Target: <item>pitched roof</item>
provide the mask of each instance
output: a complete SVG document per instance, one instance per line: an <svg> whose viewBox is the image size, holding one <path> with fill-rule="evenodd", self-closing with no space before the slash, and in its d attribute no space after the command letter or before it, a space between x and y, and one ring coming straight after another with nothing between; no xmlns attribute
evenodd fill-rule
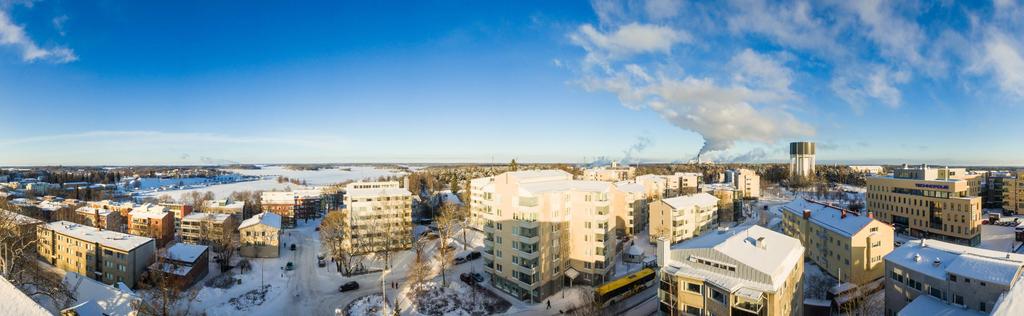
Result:
<svg viewBox="0 0 1024 316"><path fill-rule="evenodd" d="M206 253L208 247L206 246L182 243L177 243L167 249L166 258L177 261L193 263L204 253Z"/></svg>
<svg viewBox="0 0 1024 316"><path fill-rule="evenodd" d="M804 211L810 211L811 216L809 220L828 230L838 233L844 236L851 236L861 231L875 220L866 216L860 216L848 211L845 218L842 216L843 210L839 208L816 202L807 200L803 198L798 198L782 206L782 210L798 216L803 216Z"/></svg>
<svg viewBox="0 0 1024 316"><path fill-rule="evenodd" d="M51 313L29 297L24 293L3 277L0 277L0 297L4 297L0 301L0 310L3 310L3 313L11 315L37 316L51 316Z"/></svg>
<svg viewBox="0 0 1024 316"><path fill-rule="evenodd" d="M128 291L124 291L113 286L107 285L86 277L74 272L67 272L64 277L63 282L67 287L69 291L73 292L76 299L76 303L95 302L103 311L106 315L135 315L136 313L131 303L140 299L135 293Z"/></svg>
<svg viewBox="0 0 1024 316"><path fill-rule="evenodd" d="M266 212L262 212L264 213L257 214L245 220L239 225L239 229L245 228L259 224L261 224L280 229L281 227L281 219L280 215L274 213Z"/></svg>
<svg viewBox="0 0 1024 316"><path fill-rule="evenodd" d="M698 276L731 290L737 290L744 287L762 291L773 291L778 289L803 257L804 249L799 240L757 225L739 227L730 231L711 232L690 240L672 246L672 253L681 252L686 254L688 250L701 249L710 250L730 258L767 276L768 283L742 278L737 272L710 268L704 265L686 260L671 260L666 266L686 266L671 272Z"/></svg>

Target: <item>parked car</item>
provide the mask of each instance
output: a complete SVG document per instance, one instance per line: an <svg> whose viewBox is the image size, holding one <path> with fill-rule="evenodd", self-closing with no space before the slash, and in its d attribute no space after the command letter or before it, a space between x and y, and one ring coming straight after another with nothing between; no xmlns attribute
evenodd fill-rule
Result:
<svg viewBox="0 0 1024 316"><path fill-rule="evenodd" d="M294 264L292 262L288 262L285 267L285 270L289 271L294 270Z"/></svg>
<svg viewBox="0 0 1024 316"><path fill-rule="evenodd" d="M322 253L318 253L317 257L320 261L321 260L325 259L325 255Z"/></svg>
<svg viewBox="0 0 1024 316"><path fill-rule="evenodd" d="M318 266L320 267L324 267L326 266L326 262L325 260L321 258L322 259L318 259Z"/></svg>
<svg viewBox="0 0 1024 316"><path fill-rule="evenodd" d="M339 292L344 292L358 289L359 288L359 284L355 281L351 281L340 286L339 288Z"/></svg>
<svg viewBox="0 0 1024 316"><path fill-rule="evenodd" d="M296 250L296 246L295 244L291 244L290 249L291 251L295 251Z"/></svg>
<svg viewBox="0 0 1024 316"><path fill-rule="evenodd" d="M460 280L461 280L466 283L472 285L483 282L484 281L484 277L478 273L464 273L460 274Z"/></svg>
<svg viewBox="0 0 1024 316"><path fill-rule="evenodd" d="M482 254L478 251L473 251L468 254L465 257L467 261L481 258Z"/></svg>
<svg viewBox="0 0 1024 316"><path fill-rule="evenodd" d="M468 261L466 258L467 257L458 257L454 258L454 264L460 264L464 263Z"/></svg>

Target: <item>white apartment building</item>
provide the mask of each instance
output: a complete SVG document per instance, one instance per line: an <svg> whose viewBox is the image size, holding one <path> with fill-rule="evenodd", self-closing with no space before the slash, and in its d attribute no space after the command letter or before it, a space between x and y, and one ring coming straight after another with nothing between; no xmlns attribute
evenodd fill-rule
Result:
<svg viewBox="0 0 1024 316"><path fill-rule="evenodd" d="M712 233L675 245L663 238L657 241L657 262L661 269L658 295L661 315L762 315L769 316L802 315L804 248L798 240L760 226L752 225L731 230Z"/></svg>
<svg viewBox="0 0 1024 316"><path fill-rule="evenodd" d="M953 305L958 311L974 311L982 313L991 313L998 300L1019 282L1024 264L1024 255L977 248L930 239L922 239L909 241L885 256L885 315L909 315L911 311L922 310L934 311Z"/></svg>
<svg viewBox="0 0 1024 316"><path fill-rule="evenodd" d="M717 227L718 217L718 207L719 199L711 194L703 192L659 200L651 203L649 213L649 230L650 242L654 243L660 237L664 237L671 243L675 243L692 238Z"/></svg>
<svg viewBox="0 0 1024 316"><path fill-rule="evenodd" d="M747 169L735 169L730 171L731 175L731 181L726 181L732 183L742 195L740 198L745 199L756 199L761 197L760 178L755 171Z"/></svg>
<svg viewBox="0 0 1024 316"><path fill-rule="evenodd" d="M212 213L227 214L235 217L236 221L240 221L247 217L244 214L245 201L235 201L231 199L222 199L220 200L215 200L205 201L203 206L202 211L206 213Z"/></svg>
<svg viewBox="0 0 1024 316"><path fill-rule="evenodd" d="M611 166L607 166L587 169L583 170L582 180L593 181L610 181L612 182L629 180L635 178L636 167L628 166L624 167L620 167L617 162L613 162Z"/></svg>
<svg viewBox="0 0 1024 316"><path fill-rule="evenodd" d="M341 210L346 218L348 224L344 232L351 251L358 253L374 252L380 249L409 249L412 245L412 194L405 188L401 188L398 181L387 181L385 182L357 182L346 185L344 199L345 208Z"/></svg>
<svg viewBox="0 0 1024 316"><path fill-rule="evenodd" d="M485 235L484 266L495 287L522 300L538 302L561 289L567 279L564 273L571 268L580 274L575 279L576 284L598 284L608 280L614 269L617 245L618 215L627 216L631 199L635 203L643 194L639 187L627 185L620 187L610 182L573 180L571 174L560 170L533 170L510 172L471 181L472 193L472 215L482 226Z"/></svg>

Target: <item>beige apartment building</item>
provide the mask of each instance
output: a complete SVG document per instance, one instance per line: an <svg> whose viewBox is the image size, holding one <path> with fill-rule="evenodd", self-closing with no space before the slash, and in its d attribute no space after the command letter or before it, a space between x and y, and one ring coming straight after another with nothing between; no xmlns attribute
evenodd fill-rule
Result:
<svg viewBox="0 0 1024 316"><path fill-rule="evenodd" d="M662 176L666 181L666 189L674 196L696 193L700 185L704 183L703 173L685 172L678 172L671 175Z"/></svg>
<svg viewBox="0 0 1024 316"><path fill-rule="evenodd" d="M631 166L622 167L616 162L614 162L609 166L585 169L581 178L582 180L591 181L604 181L613 182L630 180L635 178L636 168Z"/></svg>
<svg viewBox="0 0 1024 316"><path fill-rule="evenodd" d="M80 216L75 220L84 225L96 227L102 229L120 232L127 232L127 221L126 216L121 214L117 209L109 208L106 205L87 203L87 205L76 209L76 214Z"/></svg>
<svg viewBox="0 0 1024 316"><path fill-rule="evenodd" d="M121 282L134 289L142 274L154 260L156 251L156 241L151 238L132 235L106 230L65 221L59 221L37 226L37 248L39 254L44 260L62 270L76 273L93 278L101 282L112 285Z"/></svg>
<svg viewBox="0 0 1024 316"><path fill-rule="evenodd" d="M645 230L649 216L647 213L649 210L644 187L639 184L627 181L615 182L615 190L612 190L611 201L612 205L621 205L625 207L616 207L612 208L616 222L614 226L620 236L631 236L640 231Z"/></svg>
<svg viewBox="0 0 1024 316"><path fill-rule="evenodd" d="M311 190L297 190L289 192L261 192L261 205L262 211L275 213L281 216L283 228L292 228L296 227L297 221L312 219L320 215L323 210L322 197L322 191L317 189Z"/></svg>
<svg viewBox="0 0 1024 316"><path fill-rule="evenodd" d="M928 315L946 315L934 313L943 309L953 310L960 314L990 314L1000 298L1019 282L1024 264L1024 255L971 247L929 239L911 240L895 249L885 257L885 315L911 315L910 311L931 311Z"/></svg>
<svg viewBox="0 0 1024 316"><path fill-rule="evenodd" d="M1020 169L1015 171L1013 176L1003 180L1002 195L1002 206L1003 210L1014 214L1020 214L1024 213L1024 175L1024 169Z"/></svg>
<svg viewBox="0 0 1024 316"><path fill-rule="evenodd" d="M747 169L736 169L727 171L727 177L726 182L731 182L737 189L738 193L741 193L740 199L758 199L761 195L760 178L755 171Z"/></svg>
<svg viewBox="0 0 1024 316"><path fill-rule="evenodd" d="M643 186L645 191L645 195L648 201L653 201L665 197L668 189L668 182L665 176L649 174L645 175L637 176L634 182Z"/></svg>
<svg viewBox="0 0 1024 316"><path fill-rule="evenodd" d="M232 238L240 223L231 214L215 213L202 213L198 212L190 214L183 219L180 234L182 241L186 243L202 245L217 245L227 238Z"/></svg>
<svg viewBox="0 0 1024 316"><path fill-rule="evenodd" d="M181 229L181 222L183 218L187 216L193 212L193 206L191 205L176 203L159 203L158 205L165 208L167 212L169 212L172 214L174 222L174 231L178 233Z"/></svg>
<svg viewBox="0 0 1024 316"><path fill-rule="evenodd" d="M207 213L225 214L230 215L235 218L237 222L249 217L244 214L245 205L245 201L235 201L231 199L222 199L220 200L212 200L204 202L202 212Z"/></svg>
<svg viewBox="0 0 1024 316"><path fill-rule="evenodd" d="M893 225L897 232L907 233L912 236L939 239L961 244L976 245L981 242L981 197L970 194L979 190L970 186L978 177L934 168L905 166L895 169L892 175L866 177L867 191L866 195L867 209L876 213L877 219ZM952 178L945 175L962 177L960 179Z"/></svg>
<svg viewBox="0 0 1024 316"><path fill-rule="evenodd" d="M863 285L884 277L884 256L892 251L894 243L894 231L891 226L875 219L870 214L862 215L825 204L798 198L782 207L784 233L801 241L806 249L805 255L826 272L844 283Z"/></svg>
<svg viewBox="0 0 1024 316"><path fill-rule="evenodd" d="M664 237L672 244L695 237L707 231L717 228L718 218L718 207L719 199L708 193L702 192L659 200L651 203L649 214L649 234L651 243L655 243L658 238Z"/></svg>
<svg viewBox="0 0 1024 316"><path fill-rule="evenodd" d="M577 276L574 280L575 284L598 284L608 280L614 269L617 247L618 214L626 217L629 212L629 201L633 200L634 215L637 199L643 195L638 187L621 188L610 182L573 180L571 174L560 170L534 170L510 172L471 181L473 217L480 221L485 234L484 267L495 287L522 300L538 302L561 289L568 281L566 271L571 268Z"/></svg>
<svg viewBox="0 0 1024 316"><path fill-rule="evenodd" d="M387 181L385 182L357 182L346 185L344 197L345 208L341 210L345 216L347 225L343 228L343 233L347 242L346 246L354 253L365 253L376 252L382 249L399 250L412 248L412 194L397 181Z"/></svg>
<svg viewBox="0 0 1024 316"><path fill-rule="evenodd" d="M267 212L263 212L241 222L239 226L240 242L239 255L245 257L268 258L275 258L280 256L280 237L282 226L282 217L274 213Z"/></svg>
<svg viewBox="0 0 1024 316"><path fill-rule="evenodd" d="M659 239L657 243L657 261L660 271L658 296L660 315L803 315L803 294L804 248L798 240L759 226L755 225L707 234L673 246L666 238Z"/></svg>
<svg viewBox="0 0 1024 316"><path fill-rule="evenodd" d="M719 223L727 223L740 220L742 219L742 202L740 198L743 194L738 191L734 185L730 183L712 183L701 185L698 191L710 194L718 198L718 210L717 214Z"/></svg>

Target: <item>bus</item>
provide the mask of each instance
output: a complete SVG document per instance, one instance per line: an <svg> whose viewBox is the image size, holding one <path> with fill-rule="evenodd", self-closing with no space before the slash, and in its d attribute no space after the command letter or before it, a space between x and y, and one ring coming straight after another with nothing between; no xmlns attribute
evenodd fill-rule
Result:
<svg viewBox="0 0 1024 316"><path fill-rule="evenodd" d="M595 302L604 307L608 306L626 299L652 286L653 286L656 277L654 268L648 267L626 276L606 283L598 287L595 291Z"/></svg>

